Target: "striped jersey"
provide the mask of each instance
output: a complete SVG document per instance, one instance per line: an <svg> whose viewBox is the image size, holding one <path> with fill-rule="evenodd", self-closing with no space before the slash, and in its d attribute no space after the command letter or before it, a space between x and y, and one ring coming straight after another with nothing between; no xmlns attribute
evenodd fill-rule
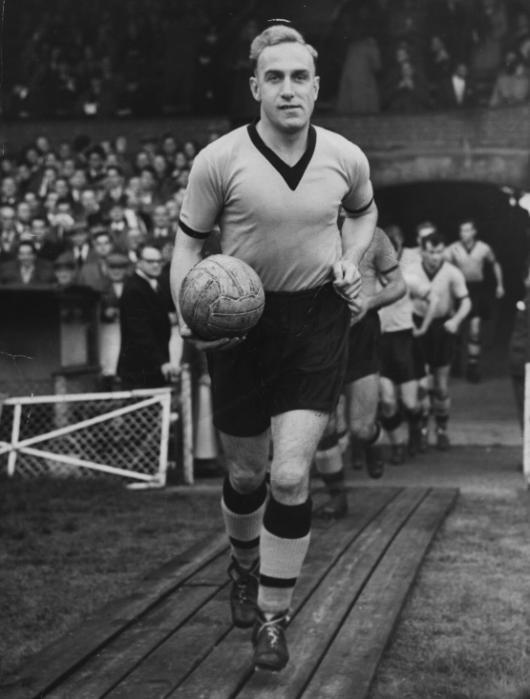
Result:
<svg viewBox="0 0 530 699"><path fill-rule="evenodd" d="M221 232L222 252L242 259L255 269L267 291L296 291L321 285L332 279L332 266L341 258L342 246L338 222L339 211L342 205L344 215L354 217L369 208L374 198L367 158L357 146L340 135L319 127L310 126L306 151L298 162L291 167L263 142L254 123L228 133L201 150L194 161L181 211L179 224L182 231L194 237L205 238L217 222Z"/></svg>

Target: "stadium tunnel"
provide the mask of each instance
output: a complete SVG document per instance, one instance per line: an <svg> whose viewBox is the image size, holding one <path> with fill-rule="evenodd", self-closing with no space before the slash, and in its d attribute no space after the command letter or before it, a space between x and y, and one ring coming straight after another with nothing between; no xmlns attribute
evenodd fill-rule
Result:
<svg viewBox="0 0 530 699"><path fill-rule="evenodd" d="M511 326L515 302L524 295L523 278L526 260L530 250L530 213L519 204L520 194L509 188L488 183L436 181L390 185L376 189L376 200L378 205L380 225L397 224L402 228L407 246L415 246L415 227L420 221L429 220L436 224L448 243L458 239L458 222L467 216L475 220L480 238L491 245L503 270L506 292L505 298L499 305L497 313L498 323L504 339Z"/></svg>

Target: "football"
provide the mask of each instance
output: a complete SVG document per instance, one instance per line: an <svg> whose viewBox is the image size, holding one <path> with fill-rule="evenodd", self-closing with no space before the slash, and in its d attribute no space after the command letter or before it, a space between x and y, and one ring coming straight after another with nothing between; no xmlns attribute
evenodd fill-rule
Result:
<svg viewBox="0 0 530 699"><path fill-rule="evenodd" d="M180 309L184 320L195 336L204 340L211 340L245 335L258 321L263 312L265 301L264 290L259 276L248 264L232 256L221 254L214 254L194 265L183 280L179 296Z"/></svg>

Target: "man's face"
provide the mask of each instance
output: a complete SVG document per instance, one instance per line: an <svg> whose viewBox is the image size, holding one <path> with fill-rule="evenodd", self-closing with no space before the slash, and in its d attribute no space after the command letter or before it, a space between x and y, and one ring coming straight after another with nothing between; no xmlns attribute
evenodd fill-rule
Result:
<svg viewBox="0 0 530 699"><path fill-rule="evenodd" d="M71 238L72 244L76 247L81 247L87 242L88 238L88 231L81 229L77 229L71 233Z"/></svg>
<svg viewBox="0 0 530 699"><path fill-rule="evenodd" d="M69 194L69 188L66 180L62 178L58 178L55 183L54 188L60 198L67 198Z"/></svg>
<svg viewBox="0 0 530 699"><path fill-rule="evenodd" d="M153 247L147 246L142 251L141 257L138 261L138 267L148 278L156 279L160 276L162 269L162 256L159 250Z"/></svg>
<svg viewBox="0 0 530 699"><path fill-rule="evenodd" d="M276 129L285 133L295 133L305 128L309 122L319 90L319 78L315 74L314 60L309 51L304 45L292 42L267 47L262 51L257 62L256 73L250 80L252 94L261 106L261 116Z"/></svg>
<svg viewBox="0 0 530 699"><path fill-rule="evenodd" d="M79 169L78 168L70 178L70 185L75 189L81 189L85 186L87 181L86 176L83 170Z"/></svg>
<svg viewBox="0 0 530 699"><path fill-rule="evenodd" d="M125 277L127 272L127 268L123 266L113 265L108 265L107 270L109 279L113 282L122 282Z"/></svg>
<svg viewBox="0 0 530 699"><path fill-rule="evenodd" d="M55 275L57 282L60 286L67 286L73 283L75 273L74 269L67 267L58 267L55 271Z"/></svg>
<svg viewBox="0 0 530 699"><path fill-rule="evenodd" d="M89 211L96 210L98 207L96 198L94 190L84 190L81 194L80 200L81 204L85 209Z"/></svg>
<svg viewBox="0 0 530 699"><path fill-rule="evenodd" d="M118 206L114 206L109 210L109 215L111 222L116 223L122 221L123 217L123 212L124 214L122 207Z"/></svg>
<svg viewBox="0 0 530 699"><path fill-rule="evenodd" d="M20 202L17 207L17 217L20 222L24 223L28 223L30 220L32 215L30 206L25 202Z"/></svg>
<svg viewBox="0 0 530 699"><path fill-rule="evenodd" d="M102 169L103 165L103 160L100 154L96 152L92 152L89 156L88 160L88 164L90 169L98 171Z"/></svg>
<svg viewBox="0 0 530 699"><path fill-rule="evenodd" d="M155 227L160 228L164 228L169 225L169 221L167 213L165 206L158 206L154 208L153 217L153 222Z"/></svg>
<svg viewBox="0 0 530 699"><path fill-rule="evenodd" d="M6 197L12 197L16 195L17 189L15 179L10 177L6 177L2 183L2 194Z"/></svg>
<svg viewBox="0 0 530 699"><path fill-rule="evenodd" d="M46 234L47 230L46 224L43 219L33 219L31 226L31 230L32 234L36 240L42 240Z"/></svg>
<svg viewBox="0 0 530 699"><path fill-rule="evenodd" d="M470 245L474 240L476 236L476 230L474 226L471 222L467 222L460 225L459 233L461 241L466 245Z"/></svg>
<svg viewBox="0 0 530 699"><path fill-rule="evenodd" d="M35 260L35 254L31 246L27 245L21 244L18 251L17 256L18 260L22 266L28 267L33 265Z"/></svg>
<svg viewBox="0 0 530 699"><path fill-rule="evenodd" d="M422 249L422 259L425 266L428 270L433 271L437 270L442 265L445 246L442 242L436 245L434 245L428 241Z"/></svg>
<svg viewBox="0 0 530 699"><path fill-rule="evenodd" d="M107 171L107 185L112 189L120 187L123 183L123 179L119 172L116 168L109 168Z"/></svg>
<svg viewBox="0 0 530 699"><path fill-rule="evenodd" d="M94 250L96 254L100 257L104 258L108 256L112 250L112 243L108 235L98 235L94 240Z"/></svg>
<svg viewBox="0 0 530 699"><path fill-rule="evenodd" d="M14 208L8 207L3 207L0 212L0 222L2 231L10 232L15 230L15 219L16 217Z"/></svg>

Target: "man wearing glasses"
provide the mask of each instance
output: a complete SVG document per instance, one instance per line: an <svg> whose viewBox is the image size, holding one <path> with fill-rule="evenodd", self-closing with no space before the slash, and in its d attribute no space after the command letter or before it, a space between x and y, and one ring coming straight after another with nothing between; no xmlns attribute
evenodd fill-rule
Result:
<svg viewBox="0 0 530 699"><path fill-rule="evenodd" d="M160 278L163 260L160 252L155 246L145 245L138 252L138 260L134 274L126 281L120 301L120 318L121 344L118 365L118 373L123 389L128 390L143 388L154 388L163 386L176 375L178 368L169 360L169 342L171 330L167 298L160 289Z"/></svg>

